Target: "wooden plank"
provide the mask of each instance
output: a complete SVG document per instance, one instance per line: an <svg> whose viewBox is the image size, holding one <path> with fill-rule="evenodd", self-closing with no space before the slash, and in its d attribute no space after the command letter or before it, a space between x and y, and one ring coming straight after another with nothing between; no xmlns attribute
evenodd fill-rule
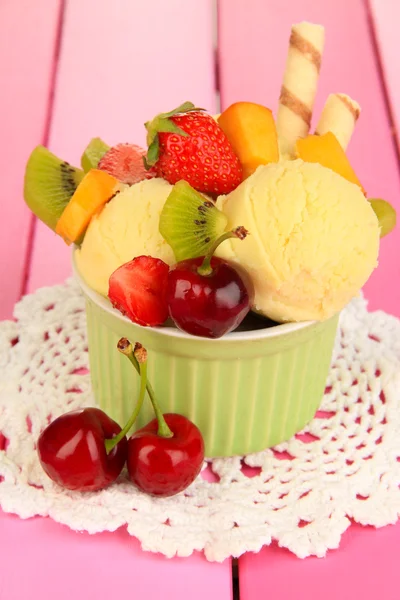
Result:
<svg viewBox="0 0 400 600"><path fill-rule="evenodd" d="M70 600L74 598L81 600L97 600L105 598L125 598L153 600L167 599L186 600L202 600L206 597L227 600L231 598L229 591L231 586L229 561L223 565L207 563L205 558L198 554L193 558L166 559L163 555L142 553L138 542L130 537L124 529L115 532L92 535L78 534L48 519L37 518L24 521L0 512L0 538L7 541L7 547L1 555L0 600L45 599Z"/></svg>
<svg viewBox="0 0 400 600"><path fill-rule="evenodd" d="M50 138L50 149L74 164L78 163L83 149L92 137L101 136L110 144L121 142L145 143L144 122L159 112L168 110L188 99L210 110L215 110L214 62L212 16L212 1L194 0L189 3L184 0L177 0L137 3L130 0L106 0L99 5L98 0L68 0L64 22L64 30ZM29 281L29 289L62 281L70 274L70 250L43 225L38 223Z"/></svg>
<svg viewBox="0 0 400 600"><path fill-rule="evenodd" d="M400 4L391 0L369 0L369 5L371 24L379 50L380 59L386 86L394 129L393 133L397 133L397 144L400 144L399 140L400 124L400 72L398 66L398 29L400 21Z"/></svg>
<svg viewBox="0 0 400 600"><path fill-rule="evenodd" d="M245 4L239 0L219 0L220 21L219 36L220 80L221 101L223 108L235 101L245 99L266 104L276 111L280 87L285 63L291 24L305 20L324 24L326 28L326 42L315 112L317 118L328 94L332 92L346 92L359 101L362 107L362 113L349 149L349 157L370 197L382 197L392 202L400 211L400 184L397 160L386 109L385 101L363 0L326 0L319 2L312 0L281 0L278 4L272 0L249 0ZM400 285L395 285L399 280L400 228L381 242L380 268L373 274L365 288L371 309L380 308L395 314L400 314ZM386 1L387 11L392 11L393 2ZM397 62L393 62L392 70L397 68Z"/></svg>
<svg viewBox="0 0 400 600"><path fill-rule="evenodd" d="M247 554L239 562L240 600L264 600L268 597L278 600L298 599L317 600L359 599L370 600L381 598L388 600L399 600L398 579L399 526L376 529L354 525L344 533L340 550L331 552L323 559L311 558L300 560L285 550L277 547L265 548L258 554Z"/></svg>
<svg viewBox="0 0 400 600"><path fill-rule="evenodd" d="M212 36L212 2L175 0L169 2L133 3L129 0L106 0L99 4L96 0L67 0L49 147L53 151L76 165L83 149L91 137L99 135L111 144L126 141L145 144L143 122L158 112L168 110L187 99L211 110L215 110L215 99ZM27 524L40 542L38 564L47 561L46 572L53 571L57 575L48 582L38 576L35 581L40 590L50 594L67 559L71 575L67 581L68 598L72 595L88 598L126 595L127 587L134 590L134 596L158 599L162 594L178 600L186 597L189 588L191 598L200 599L207 595L227 600L231 598L231 573L230 560L222 564L209 564L200 553L185 559L167 560L159 556L142 553L138 544L123 531L110 535L92 536L72 533L49 521L35 521ZM70 272L70 250L46 228L37 224L29 282L29 289L62 281ZM38 569L32 567L32 576Z"/></svg>
<svg viewBox="0 0 400 600"><path fill-rule="evenodd" d="M0 225L0 319L11 318L14 304L19 297L24 284L26 255L30 244L31 215L22 199L24 170L27 157L34 146L42 142L45 133L60 6L60 0L44 0L40 3L27 0L0 2L0 126L1 138L0 155L2 192L0 199L1 218Z"/></svg>
<svg viewBox="0 0 400 600"><path fill-rule="evenodd" d="M350 159L370 195L384 197L400 209L400 188L397 158L385 102L385 95L370 33L370 25L363 0L280 0L279 4L271 0L249 0L245 3L235 0L219 0L219 33L220 87L222 107L243 99L259 102L276 109L286 56L290 24L305 20L325 24L327 37L316 110L318 116L327 95L332 92L347 92L361 103L363 112L349 150ZM239 560L240 596L242 600L262 600L268 589L276 600L294 597L306 597L311 600L323 597L327 600L333 600L339 597L373 599L378 595L390 599L398 597L396 573L393 562L400 539L400 523L394 527L381 530L352 526L343 539L340 549L321 560L310 558L302 562L285 550L275 547L263 549L258 555L248 554ZM399 266L400 234L398 230L382 242L379 268L364 289L372 309L380 308L400 316L400 291ZM391 54L385 54L391 70L390 81L394 81L397 59L394 53L397 33L393 29L397 23L393 13L394 3L374 0L374 7L385 5L387 15L385 28L391 18L392 41ZM381 22L381 39L385 31Z"/></svg>

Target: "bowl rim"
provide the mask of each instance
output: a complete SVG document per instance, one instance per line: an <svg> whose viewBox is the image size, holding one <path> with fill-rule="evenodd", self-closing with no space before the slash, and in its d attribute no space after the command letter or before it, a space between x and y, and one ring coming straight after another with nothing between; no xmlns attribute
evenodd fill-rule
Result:
<svg viewBox="0 0 400 600"><path fill-rule="evenodd" d="M163 327L146 327L135 323L120 313L117 309L113 308L109 300L94 290L87 284L79 273L75 260L75 253L79 248L74 247L72 253L72 268L74 277L80 286L85 295L95 304L107 313L121 321L147 331L150 330L164 336L202 342L210 342L215 343L228 342L251 341L262 340L286 335L304 330L316 325L319 321L311 321L293 322L285 323L263 329L244 331L234 331L219 338L213 339L191 335L176 328L167 326Z"/></svg>

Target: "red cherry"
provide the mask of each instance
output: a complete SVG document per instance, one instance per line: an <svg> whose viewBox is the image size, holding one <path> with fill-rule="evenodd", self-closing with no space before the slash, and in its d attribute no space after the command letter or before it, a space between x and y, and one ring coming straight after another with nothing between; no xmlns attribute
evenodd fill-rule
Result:
<svg viewBox="0 0 400 600"><path fill-rule="evenodd" d="M215 257L211 259L211 274L203 275L199 271L204 259L200 258L184 260L177 264L169 273L167 295L170 316L180 329L191 334L211 338L218 338L238 327L250 309L251 301L250 283L245 283L242 276L234 267L223 260Z"/></svg>
<svg viewBox="0 0 400 600"><path fill-rule="evenodd" d="M202 436L198 428L188 419L182 415L169 413L163 416L172 433L173 437L163 437L157 433L159 429L159 423L156 418L134 434L128 441L128 454L127 463L130 479L143 491L154 496L167 497L179 493L191 484L200 472L204 458L204 444Z"/></svg>
<svg viewBox="0 0 400 600"><path fill-rule="evenodd" d="M42 467L50 478L59 485L72 490L87 491L94 491L102 489L116 480L125 464L127 452L127 440L124 436L115 447L107 454L105 440L113 438L121 431L121 427L98 408L86 408L67 413L57 418L41 433L37 443L39 457Z"/></svg>

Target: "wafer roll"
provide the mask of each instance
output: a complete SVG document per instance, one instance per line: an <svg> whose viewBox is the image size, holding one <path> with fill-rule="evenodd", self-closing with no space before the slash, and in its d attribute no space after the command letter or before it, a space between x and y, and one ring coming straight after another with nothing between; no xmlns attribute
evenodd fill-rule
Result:
<svg viewBox="0 0 400 600"><path fill-rule="evenodd" d="M338 93L329 95L322 112L316 130L316 134L323 135L329 131L333 133L345 151L351 138L356 123L360 114L360 107L357 102L347 95Z"/></svg>
<svg viewBox="0 0 400 600"><path fill-rule="evenodd" d="M308 135L316 92L324 43L324 26L303 22L292 26L285 72L280 95L277 119L277 128L280 141L281 155L294 155L296 138Z"/></svg>

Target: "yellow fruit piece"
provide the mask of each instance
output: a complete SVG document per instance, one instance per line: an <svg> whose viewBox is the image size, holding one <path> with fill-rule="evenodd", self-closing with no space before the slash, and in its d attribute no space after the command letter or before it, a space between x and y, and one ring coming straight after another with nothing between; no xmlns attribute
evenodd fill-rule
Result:
<svg viewBox="0 0 400 600"><path fill-rule="evenodd" d="M259 166L274 162L278 162L279 158L278 138L275 123L271 110L261 105L249 102L237 102L228 107L219 117L218 122L231 144L243 167L243 179L249 177Z"/></svg>
<svg viewBox="0 0 400 600"><path fill-rule="evenodd" d="M120 188L120 183L116 178L101 170L91 169L86 174L77 188L63 212L56 226L56 233L62 237L68 245L78 240L84 232L89 224L91 219L98 211Z"/></svg>
<svg viewBox="0 0 400 600"><path fill-rule="evenodd" d="M378 219L380 228L380 238L384 237L390 233L394 229L396 225L396 221L397 217L395 208L388 202L382 199L374 198L369 199L371 205Z"/></svg>
<svg viewBox="0 0 400 600"><path fill-rule="evenodd" d="M304 138L299 138L296 143L297 156L306 162L318 163L325 167L330 169L337 173L349 181L358 185L365 192L348 159L345 152L336 137L331 131L323 135L309 135Z"/></svg>

